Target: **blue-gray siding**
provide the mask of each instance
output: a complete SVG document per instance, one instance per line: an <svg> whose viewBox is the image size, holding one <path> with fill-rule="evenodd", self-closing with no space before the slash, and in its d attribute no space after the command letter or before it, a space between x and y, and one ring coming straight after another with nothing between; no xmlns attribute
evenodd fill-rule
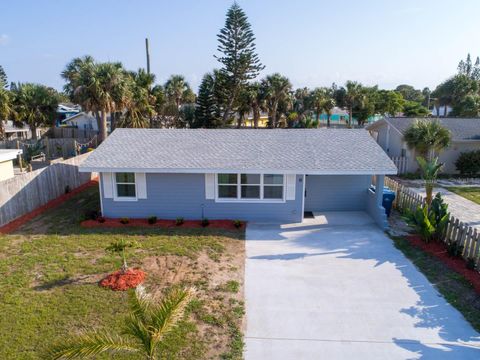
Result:
<svg viewBox="0 0 480 360"><path fill-rule="evenodd" d="M333 175L329 176L317 175L308 175L306 178L306 188L305 211L360 211L366 209L367 197L367 190L371 183L371 175Z"/></svg>
<svg viewBox="0 0 480 360"><path fill-rule="evenodd" d="M205 174L188 174L146 173L147 198L136 201L115 201L110 198L102 198L104 217L119 217L142 218L153 216L164 219L174 219L181 216L187 219L200 219L204 217L211 219L238 219L250 221L286 221L297 222L302 220L303 180L303 175L296 175L296 193L295 200L278 203L241 203L237 202L223 203L205 199Z"/></svg>

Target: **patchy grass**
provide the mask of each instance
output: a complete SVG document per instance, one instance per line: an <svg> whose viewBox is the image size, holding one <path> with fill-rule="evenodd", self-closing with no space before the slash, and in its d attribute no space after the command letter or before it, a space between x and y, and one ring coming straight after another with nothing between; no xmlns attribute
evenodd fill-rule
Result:
<svg viewBox="0 0 480 360"><path fill-rule="evenodd" d="M410 244L408 240L400 236L391 236L396 247L405 254L428 279L433 284L449 303L462 313L466 320L478 331L480 331L480 298L475 291L472 286L463 276L448 268L445 264L435 257Z"/></svg>
<svg viewBox="0 0 480 360"><path fill-rule="evenodd" d="M461 196L478 204L480 204L480 187L447 187L448 190L453 192Z"/></svg>
<svg viewBox="0 0 480 360"><path fill-rule="evenodd" d="M178 329L167 338L163 354L168 359L194 359L215 358L238 359L242 357L243 345L242 327L244 314L243 303L243 274L244 252L243 231L229 231L214 229L148 228L96 229L82 228L79 224L86 210L98 208L98 189L91 188L27 223L14 234L0 236L0 305L0 359L41 359L53 343L65 336L73 335L83 328L107 329L117 334L128 310L126 293L107 290L99 287L97 283L103 276L119 268L121 264L120 258L103 250L114 240L128 238L137 242L139 247L130 251L129 265L141 267L147 272L146 288L155 296L161 297L165 290L171 286L194 285L198 288L198 297L189 307L187 316ZM220 290L219 285L237 283L236 292L227 292ZM116 354L114 359L140 359L133 355ZM106 354L96 359L111 359L111 355Z"/></svg>

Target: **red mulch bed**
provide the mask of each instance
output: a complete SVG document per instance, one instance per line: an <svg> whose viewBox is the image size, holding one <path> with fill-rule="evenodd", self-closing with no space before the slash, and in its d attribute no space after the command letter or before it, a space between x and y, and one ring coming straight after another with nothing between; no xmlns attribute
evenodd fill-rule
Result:
<svg viewBox="0 0 480 360"><path fill-rule="evenodd" d="M175 220L157 220L157 222L150 225L146 219L129 219L129 223L124 224L119 221L122 219L114 218L102 218L106 221L100 222L97 220L86 220L81 222L81 226L88 228L111 228L134 227L147 227L170 228L203 228L200 220L185 220L182 225L176 225ZM228 230L237 230L245 227L245 222L242 222L241 228L236 228L232 220L209 220L209 224L207 228L223 229Z"/></svg>
<svg viewBox="0 0 480 360"><path fill-rule="evenodd" d="M99 282L99 285L102 287L109 288L115 291L125 291L132 288L136 288L140 284L144 282L146 275L142 270L138 269L128 269L124 274L120 270L110 274Z"/></svg>
<svg viewBox="0 0 480 360"><path fill-rule="evenodd" d="M419 235L410 235L406 237L409 242L414 246L426 252L435 256L447 266L454 271L460 274L470 282L476 291L476 292L480 294L480 274L478 271L469 269L466 268L466 263L464 259L452 257L448 255L446 245L443 243L435 242L425 243Z"/></svg>
<svg viewBox="0 0 480 360"><path fill-rule="evenodd" d="M1 227L0 228L0 233L6 234L14 231L32 219L50 209L54 208L81 192L90 187L94 186L98 186L98 179L94 179L74 189L68 193L62 195L52 200L30 212Z"/></svg>

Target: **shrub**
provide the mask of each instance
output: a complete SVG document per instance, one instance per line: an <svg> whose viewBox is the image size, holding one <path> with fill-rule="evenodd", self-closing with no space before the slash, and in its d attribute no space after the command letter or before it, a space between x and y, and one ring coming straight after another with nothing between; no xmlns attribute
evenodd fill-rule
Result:
<svg viewBox="0 0 480 360"><path fill-rule="evenodd" d="M448 206L443 200L439 192L437 194L431 204L430 208L426 205L417 207L416 211L406 211L406 215L405 218L408 223L415 227L415 229L422 238L427 243L432 240L440 240L446 229L449 217Z"/></svg>
<svg viewBox="0 0 480 360"><path fill-rule="evenodd" d="M475 258L470 257L468 258L467 259L466 264L466 268L471 270L475 270L476 266L475 262Z"/></svg>
<svg viewBox="0 0 480 360"><path fill-rule="evenodd" d="M462 152L458 158L455 163L457 170L463 175L474 176L480 173L480 150L474 150L476 151Z"/></svg>
<svg viewBox="0 0 480 360"><path fill-rule="evenodd" d="M460 257L463 251L463 246L462 246L457 242L452 242L454 241L447 243L447 252L449 256L454 257Z"/></svg>
<svg viewBox="0 0 480 360"><path fill-rule="evenodd" d="M184 219L183 217L180 217L176 218L175 224L178 226L180 226L184 223Z"/></svg>
<svg viewBox="0 0 480 360"><path fill-rule="evenodd" d="M129 218L125 217L120 219L120 223L124 224L128 224L129 222Z"/></svg>
<svg viewBox="0 0 480 360"><path fill-rule="evenodd" d="M85 219L92 220L97 220L97 219L100 215L99 211L97 210L87 210L84 215Z"/></svg>
<svg viewBox="0 0 480 360"><path fill-rule="evenodd" d="M243 224L241 220L235 220L234 219L233 224L237 229L241 228L242 224Z"/></svg>
<svg viewBox="0 0 480 360"><path fill-rule="evenodd" d="M201 225L202 227L206 227L209 226L210 223L208 219L207 218L203 218L201 221Z"/></svg>
<svg viewBox="0 0 480 360"><path fill-rule="evenodd" d="M98 222L100 223L104 223L106 221L105 217L101 216L100 215L97 219Z"/></svg>
<svg viewBox="0 0 480 360"><path fill-rule="evenodd" d="M147 220L149 224L155 224L157 222L157 218L156 216L152 216L147 219Z"/></svg>

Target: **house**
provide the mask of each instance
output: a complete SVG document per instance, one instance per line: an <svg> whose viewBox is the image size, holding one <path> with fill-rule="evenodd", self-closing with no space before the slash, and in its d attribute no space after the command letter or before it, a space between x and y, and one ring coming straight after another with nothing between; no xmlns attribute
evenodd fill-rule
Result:
<svg viewBox="0 0 480 360"><path fill-rule="evenodd" d="M28 125L24 123L20 123L21 126L17 126L12 120L4 120L3 125L5 132L5 136L6 140L26 140L32 138L32 133ZM45 128L36 128L37 138L40 138L46 130Z"/></svg>
<svg viewBox="0 0 480 360"><path fill-rule="evenodd" d="M100 172L100 194L102 214L107 217L145 218L151 216L166 219L181 217L189 219L238 219L250 221L303 222L305 212L342 211L367 211L383 227L387 226L381 191L377 195L369 189L374 175L378 186L383 187L384 175L397 173L395 165L364 129L137 129L122 129L118 128L80 166L80 172Z"/></svg>
<svg viewBox="0 0 480 360"><path fill-rule="evenodd" d="M84 112L80 112L69 117L63 120L62 120L61 124L65 126L70 126L75 127L82 130L91 130L98 131L98 126L96 118L93 116Z"/></svg>
<svg viewBox="0 0 480 360"><path fill-rule="evenodd" d="M372 124L367 127L373 137L386 153L398 164L400 173L411 172L416 172L418 169L415 150L408 147L403 137L405 132L418 118L399 118L385 118ZM439 154L439 161L444 164L443 172L449 174L458 173L455 162L461 153L480 149L480 119L468 118L424 118L423 121L439 121L440 124L450 131L452 139L450 146Z"/></svg>
<svg viewBox="0 0 480 360"><path fill-rule="evenodd" d="M22 155L22 150L16 149L0 149L0 181L6 180L14 177L13 160L17 158L21 153Z"/></svg>
<svg viewBox="0 0 480 360"><path fill-rule="evenodd" d="M63 103L61 103L57 106L57 110L56 112L57 116L55 122L56 126L60 126L63 120L74 115L79 113L81 111L81 107L79 105Z"/></svg>

